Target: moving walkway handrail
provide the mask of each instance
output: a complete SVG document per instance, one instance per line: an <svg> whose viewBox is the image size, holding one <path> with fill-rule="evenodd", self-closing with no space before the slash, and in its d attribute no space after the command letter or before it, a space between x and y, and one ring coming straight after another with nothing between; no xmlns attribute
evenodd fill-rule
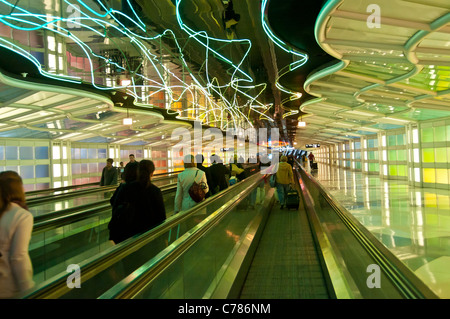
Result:
<svg viewBox="0 0 450 319"><path fill-rule="evenodd" d="M62 186L64 187L54 188L49 188L38 190L31 191L25 192L26 196L32 196L42 194L42 193L59 192L76 188L80 188L92 186L100 186L100 182L93 182L95 183L90 183L78 185ZM169 174L177 175L181 172L178 171L176 172L168 172L164 173L154 174L153 177L154 178L166 175L171 175Z"/></svg>
<svg viewBox="0 0 450 319"><path fill-rule="evenodd" d="M87 218L93 217L106 211L107 210L111 210L110 199L105 199L100 201L66 209L56 212L34 217L33 235L52 229L59 227ZM161 190L163 194L176 190L177 185L175 182L161 187Z"/></svg>
<svg viewBox="0 0 450 319"><path fill-rule="evenodd" d="M83 275L83 281L88 280L130 254L138 250L149 243L198 212L213 203L220 200L224 197L237 189L246 189L254 184L254 180L260 181L263 175L256 174L208 198L187 211L181 212L168 218L165 222L142 234L136 235L80 263L80 270ZM51 299L59 298L70 291L66 281L67 273L62 273L40 284L36 287L24 294L22 298L33 299L42 299L46 298Z"/></svg>
<svg viewBox="0 0 450 319"><path fill-rule="evenodd" d="M297 162L297 166L301 168L302 172L319 191L346 226L369 254L376 260L378 265L386 275L390 278L404 298L411 299L436 299L439 297L427 286L405 265L386 247L366 228L344 207L310 174Z"/></svg>
<svg viewBox="0 0 450 319"><path fill-rule="evenodd" d="M211 229L225 216L245 198L261 181L263 177L261 175L251 178L252 183L247 183L246 187L204 220L183 235L150 260L100 296L99 299L132 299L143 289L154 280L181 255L185 252L198 240ZM203 208L195 208L194 214Z"/></svg>
<svg viewBox="0 0 450 319"><path fill-rule="evenodd" d="M62 200L86 195L99 192L104 192L113 190L117 188L119 184L115 185L95 187L87 189L84 189L67 193L61 193L63 194L45 196L34 198L27 200L27 205L31 207L48 202L52 202ZM165 180L175 178L176 174L172 174L175 176L161 176L157 178L152 178L152 182L157 182Z"/></svg>

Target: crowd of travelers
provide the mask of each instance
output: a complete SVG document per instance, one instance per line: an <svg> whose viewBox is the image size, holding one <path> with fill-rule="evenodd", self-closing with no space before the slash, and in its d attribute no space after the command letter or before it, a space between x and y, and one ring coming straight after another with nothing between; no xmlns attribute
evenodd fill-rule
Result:
<svg viewBox="0 0 450 319"><path fill-rule="evenodd" d="M153 161L145 159L137 162L133 154L129 154L129 163L124 166L122 161L117 168L113 166L113 159L108 158L102 173L100 186L116 185L120 182L110 199L112 214L109 224L110 240L117 244L132 236L149 230L164 222L167 217L161 189L152 183L152 178L156 168ZM14 171L0 172L0 298L13 298L17 294L33 287L33 271L28 249L33 227L33 215L27 210L25 194L21 177ZM244 180L248 175L242 164L243 161L235 156L229 165L225 165L223 161L218 155L214 154L210 157L210 166L205 168L203 155L199 154L197 156L189 155L184 156L184 170L178 174L174 208L174 214L190 209L203 200L220 192L237 182ZM276 185L278 198L282 209L285 202L286 195L289 187L294 187L294 181L292 169L295 159L291 156L281 156L276 172ZM250 197L250 208L254 203L256 194L261 191L264 195L265 179L258 186ZM258 157L258 170L264 165Z"/></svg>

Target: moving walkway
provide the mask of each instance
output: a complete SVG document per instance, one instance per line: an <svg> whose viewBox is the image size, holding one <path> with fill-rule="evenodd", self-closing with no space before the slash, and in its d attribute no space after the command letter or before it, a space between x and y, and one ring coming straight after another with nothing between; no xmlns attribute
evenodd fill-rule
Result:
<svg viewBox="0 0 450 319"><path fill-rule="evenodd" d="M296 248L300 252L296 261L288 258L282 261L272 259L263 279L253 276L255 267L259 267L259 255L264 256L265 242L292 235L283 231L288 227L279 227L280 231L270 231L272 222L281 212L275 205L275 190L265 184L266 192L261 204L252 210L256 188L268 177L261 174L256 174L201 203L189 210L170 217L166 222L143 234L135 236L80 263L81 288L69 288L67 284L68 273L60 274L40 285L23 297L28 298L135 298L139 299L156 298L170 299L175 298L321 298L355 299L362 298L437 298L434 294L410 271L383 246L365 230L308 175L299 166L295 170L298 191L301 195L301 205L297 211L283 211L284 215L292 216L285 221L292 224L293 219L299 221L299 231L305 232L309 229L310 239L304 241L304 247ZM305 274L305 279L312 273L318 278L313 282L302 281L302 291L317 291L316 295L295 295L296 291L288 295L251 295L251 286L256 287L255 291L263 291L262 284L267 291L286 290L286 280L278 275L293 269L293 263L298 263L313 269ZM381 288L374 287L369 279L373 278L367 270L370 265L378 266ZM279 246L278 250L283 251L287 248ZM268 284L270 278L278 279ZM310 285L320 285L313 289Z"/></svg>

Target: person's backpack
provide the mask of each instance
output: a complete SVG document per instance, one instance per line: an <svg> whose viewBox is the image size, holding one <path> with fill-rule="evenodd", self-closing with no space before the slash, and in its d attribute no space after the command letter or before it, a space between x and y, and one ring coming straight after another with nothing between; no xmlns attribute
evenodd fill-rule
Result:
<svg viewBox="0 0 450 319"><path fill-rule="evenodd" d="M189 194L194 201L198 203L204 200L206 195L204 189L206 189L206 186L204 182L199 182L198 184L195 180L196 176L197 178L198 171L198 169L194 178L194 181L192 185L189 189Z"/></svg>

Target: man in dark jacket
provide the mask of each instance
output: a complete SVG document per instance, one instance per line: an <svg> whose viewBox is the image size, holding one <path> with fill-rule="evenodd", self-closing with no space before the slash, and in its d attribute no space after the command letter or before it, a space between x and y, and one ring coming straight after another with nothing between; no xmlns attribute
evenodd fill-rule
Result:
<svg viewBox="0 0 450 319"><path fill-rule="evenodd" d="M230 172L224 164L223 166L223 162L218 155L213 154L210 159L212 164L209 168L210 175L211 179L211 187L210 185L211 194L213 195L227 188L228 188L228 182L225 176L230 174Z"/></svg>
<svg viewBox="0 0 450 319"><path fill-rule="evenodd" d="M112 166L113 162L113 158L109 158L108 157L106 166L103 169L101 178L100 182L100 186L116 185L118 181L118 169Z"/></svg>

